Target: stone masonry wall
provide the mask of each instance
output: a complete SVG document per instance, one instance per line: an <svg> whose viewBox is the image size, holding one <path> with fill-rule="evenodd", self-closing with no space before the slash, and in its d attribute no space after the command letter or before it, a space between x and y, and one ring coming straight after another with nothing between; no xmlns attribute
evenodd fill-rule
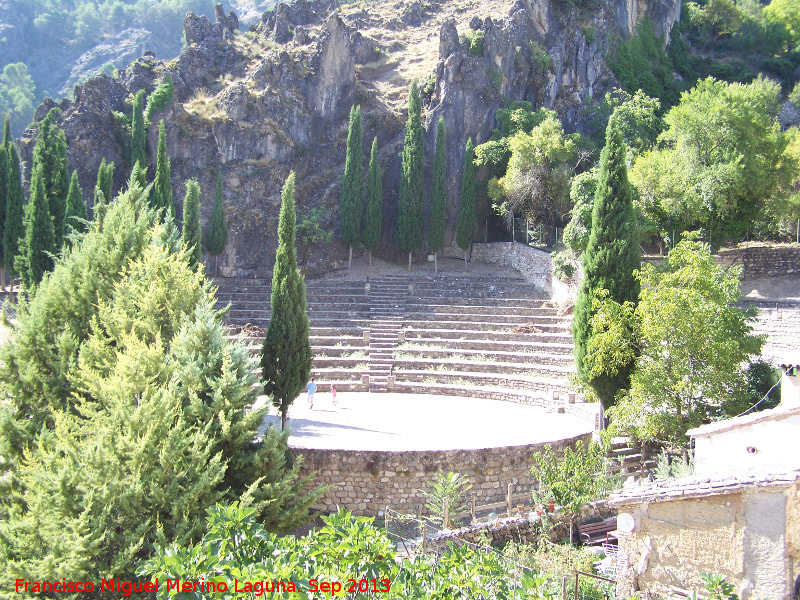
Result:
<svg viewBox="0 0 800 600"><path fill-rule="evenodd" d="M509 266L520 271L528 281L543 291L549 291L551 286L551 259L550 254L521 243L507 242L499 242L495 243L476 243L472 244L471 261L499 264Z"/></svg>
<svg viewBox="0 0 800 600"><path fill-rule="evenodd" d="M529 492L537 481L530 471L534 454L542 449L545 444L469 450L427 451L361 451L318 449L293 449L294 454L304 456L303 474L317 470L316 483L332 485L315 509L333 513L340 506L357 515L376 516L388 506L398 512L415 513L417 505L426 503L419 490L426 489L439 472L457 472L467 477L472 484L479 505L505 501L508 483L514 484L513 494ZM583 435L549 443L559 456L568 444L573 446L576 442L589 443L592 434ZM486 423L492 426L503 426L499 424Z"/></svg>
<svg viewBox="0 0 800 600"><path fill-rule="evenodd" d="M742 279L746 280L767 277L779 277L800 274L800 246L757 246L724 250L714 256L716 264L728 268L739 265L743 266ZM642 261L657 264L663 263L664 257L653 256L655 257L644 257Z"/></svg>

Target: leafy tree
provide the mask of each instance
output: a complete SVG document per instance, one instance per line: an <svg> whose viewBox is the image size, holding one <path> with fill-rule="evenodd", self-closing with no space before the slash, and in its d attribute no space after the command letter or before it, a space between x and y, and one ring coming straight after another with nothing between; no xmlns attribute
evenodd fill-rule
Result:
<svg viewBox="0 0 800 600"><path fill-rule="evenodd" d="M20 240L23 236L25 231L23 219L24 211L24 197L21 180L20 164L16 148L13 143L9 143L7 150L9 158L8 163L9 178L5 220L3 232L3 265L6 272L11 273L16 272L14 266L16 257L20 251Z"/></svg>
<svg viewBox="0 0 800 600"><path fill-rule="evenodd" d="M605 495L613 483L605 473L605 453L602 447L594 441L587 446L577 443L573 449L567 445L564 450L563 457L560 461L548 443L542 450L534 455L535 466L531 470L540 483L551 495L557 505L561 507L570 518L570 543L573 543L573 523L583 504L596 500Z"/></svg>
<svg viewBox="0 0 800 600"><path fill-rule="evenodd" d="M583 260L584 275L576 303L573 324L573 334L576 364L579 379L593 388L605 408L612 405L618 390L627 389L630 369L621 366L614 374L589 370L584 360L593 333L591 323L594 310L592 303L596 290L607 289L611 298L618 302L636 302L640 286L633 272L641 267L639 239L633 202L633 189L627 178L626 153L618 120L613 115L607 128L606 143L601 155L600 168L593 206L591 232Z"/></svg>
<svg viewBox="0 0 800 600"><path fill-rule="evenodd" d="M102 223L95 222L70 252L63 254L51 276L45 279L30 300L21 302L11 339L3 346L0 379L14 410L0 433L5 458L12 460L14 482L0 498L3 578L6 589L13 574L23 572L40 581L58 579L63 568L83 580L117 577L130 581L136 562L149 557L153 543L192 543L202 536L200 515L215 502L248 501L255 517L269 530L281 532L307 520L308 507L319 495L302 493L309 480L297 477L298 466L286 467L286 435L271 427L259 434L266 410L252 410L257 391L247 348L228 340L208 282L199 271L193 271L171 225L161 224L135 182L109 206Z"/></svg>
<svg viewBox="0 0 800 600"><path fill-rule="evenodd" d="M578 255L587 248L591 229L591 220L598 173L596 168L578 175L573 179L570 190L570 196L573 206L570 212L571 218L564 230L563 237L563 242Z"/></svg>
<svg viewBox="0 0 800 600"><path fill-rule="evenodd" d="M442 522L444 528L450 528L450 521L444 524L445 512L445 500L448 507L447 511L448 516L462 512L467 508L466 494L472 487L467 478L459 473L450 472L446 474L440 472L432 483L430 491L422 490L421 494L427 498L426 508L433 513L435 520Z"/></svg>
<svg viewBox="0 0 800 600"><path fill-rule="evenodd" d="M48 208L44 185L44 168L42 163L35 163L31 184L31 197L26 208L25 221L25 235L20 248L20 255L15 258L15 270L21 274L23 285L27 291L32 291L41 281L45 273L53 269L53 256L56 250L53 223Z"/></svg>
<svg viewBox="0 0 800 600"><path fill-rule="evenodd" d="M47 200L49 213L53 219L54 235L54 252L59 251L62 245L62 228L66 207L66 199L68 192L70 179L67 164L67 147L64 131L54 123L63 114L59 108L52 108L39 126L39 132L34 150L34 170L36 164L40 164L42 168L44 193Z"/></svg>
<svg viewBox="0 0 800 600"><path fill-rule="evenodd" d="M131 126L132 139L131 140L131 157L130 164L135 165L138 163L141 169L146 169L147 164L146 147L146 132L144 118L144 113L145 91L140 89L136 94L134 98Z"/></svg>
<svg viewBox="0 0 800 600"><path fill-rule="evenodd" d="M0 114L5 114L10 120L10 127L19 134L31 123L35 109L35 84L29 73L27 66L22 62L6 64L0 77Z"/></svg>
<svg viewBox="0 0 800 600"><path fill-rule="evenodd" d="M163 120L159 122L159 135L156 172L151 201L154 208L163 210L163 218L170 216L174 219L176 216L176 210L172 190L170 178L171 177L170 160L167 155L166 144L166 132Z"/></svg>
<svg viewBox="0 0 800 600"><path fill-rule="evenodd" d="M456 229L456 243L464 252L465 270L467 265L468 251L472 243L475 224L475 206L474 187L475 169L473 147L471 138L466 142L461 194Z"/></svg>
<svg viewBox="0 0 800 600"><path fill-rule="evenodd" d="M446 204L446 195L445 130L444 119L440 117L438 122L435 155L433 169L433 179L431 197L431 207L428 236L428 246L430 251L434 253L435 270L438 274L438 253L443 247Z"/></svg>
<svg viewBox="0 0 800 600"><path fill-rule="evenodd" d="M609 119L613 113L617 113L625 144L628 149L630 160L653 147L664 127L663 119L660 114L661 106L659 100L646 95L642 90L638 90L632 95L623 90L615 89L612 93L608 91L599 103L591 103L584 109L590 118L589 135L598 147L603 147L605 140L605 133Z"/></svg>
<svg viewBox="0 0 800 600"><path fill-rule="evenodd" d="M173 99L174 85L171 77L165 76L163 81L159 84L150 96L148 97L144 114L144 119L145 129L149 128L153 114L169 107L172 103Z"/></svg>
<svg viewBox="0 0 800 600"><path fill-rule="evenodd" d="M212 214L211 221L206 236L206 248L209 253L214 256L214 276L217 277L217 261L218 257L224 250L227 243L227 227L225 219L223 177L220 168L218 175L215 196L214 208Z"/></svg>
<svg viewBox="0 0 800 600"><path fill-rule="evenodd" d="M790 49L800 44L800 8L797 3L790 0L773 0L764 9L764 14L767 20L785 29L788 37Z"/></svg>
<svg viewBox="0 0 800 600"><path fill-rule="evenodd" d="M190 267L195 271L202 262L201 229L200 202L200 186L196 180L191 179L186 182L186 192L183 204L184 208L182 236L182 241L185 248Z"/></svg>
<svg viewBox="0 0 800 600"><path fill-rule="evenodd" d="M316 244L320 242L325 242L329 243L333 238L333 233L322 227L326 214L325 207L319 206L308 210L298 218L296 229L298 243L302 249L302 255L301 262L305 264L308 260L311 248Z"/></svg>
<svg viewBox="0 0 800 600"><path fill-rule="evenodd" d="M741 236L758 221L767 206L782 196L798 166L786 152L788 138L780 130L777 120L779 85L762 77L746 85L725 83L708 77L683 96L680 104L669 111L665 118L668 129L663 133L664 147L641 156L635 163L631 176L642 196L653 198L654 205L663 209L663 215L656 211L653 218L661 220L661 229L677 228L680 232L702 225L709 243L717 244L723 235Z"/></svg>
<svg viewBox="0 0 800 600"><path fill-rule="evenodd" d="M374 137L372 145L368 173L366 199L366 207L364 219L364 228L362 234L362 241L369 254L370 268L372 264L372 251L380 245L383 204L382 178L378 161L377 137Z"/></svg>
<svg viewBox="0 0 800 600"><path fill-rule="evenodd" d="M63 225L63 237L67 240L71 232L82 233L86 231L86 224L87 214L86 207L80 187L78 183L78 176L77 171L73 171L66 203L66 210Z"/></svg>
<svg viewBox="0 0 800 600"><path fill-rule="evenodd" d="M282 430L286 425L288 408L304 387L310 376L312 357L309 335L309 322L306 312L306 292L304 280L297 267L295 240L296 221L294 196L295 174L291 172L282 190L281 207L278 230L279 241L273 275L271 297L271 319L266 333L261 355L262 378L265 394L269 396L281 415Z"/></svg>
<svg viewBox="0 0 800 600"><path fill-rule="evenodd" d="M411 271L412 253L422 247L424 228L424 142L421 121L421 100L416 81L412 81L409 94L408 117L402 154L400 193L396 235L399 246L403 251L408 253L408 270Z"/></svg>
<svg viewBox="0 0 800 600"><path fill-rule="evenodd" d="M741 296L737 274L716 266L707 246L699 242L684 240L670 252L662 269L646 263L640 273L641 289L637 306L630 301L619 303L611 300L603 291L596 296L596 315L591 322L594 334L588 345L586 363L592 372L614 373L620 365L634 364L629 391L609 413L613 431L630 433L643 440L669 441L683 446L686 431L701 424L705 419L735 415L725 413L726 406L738 410L744 400L753 397L744 365L761 350L763 338L751 334L756 312L754 307L741 308L736 304Z"/></svg>
<svg viewBox="0 0 800 600"><path fill-rule="evenodd" d="M112 192L114 163L107 163L104 157L98 169L97 182L94 190L93 211L93 215L95 219L101 218L102 213L105 209L103 208L112 200Z"/></svg>
<svg viewBox="0 0 800 600"><path fill-rule="evenodd" d="M363 155L360 105L351 107L345 168L340 197L340 219L343 239L349 244L348 268L350 268L352 260L352 246L361 243L362 214L363 210L362 200L363 180Z"/></svg>

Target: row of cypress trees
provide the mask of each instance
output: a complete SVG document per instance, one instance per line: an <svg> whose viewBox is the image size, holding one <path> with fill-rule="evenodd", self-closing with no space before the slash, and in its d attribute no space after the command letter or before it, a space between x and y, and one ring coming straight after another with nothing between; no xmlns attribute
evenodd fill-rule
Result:
<svg viewBox="0 0 800 600"><path fill-rule="evenodd" d="M380 240L382 217L382 179L378 163L377 136L373 140L369 163L365 208L363 198L363 152L361 118L361 107L351 106L345 165L340 198L340 216L342 237L349 245L348 269L352 261L352 249L354 245L362 245L368 250L371 264L372 260L372 250L378 247Z"/></svg>

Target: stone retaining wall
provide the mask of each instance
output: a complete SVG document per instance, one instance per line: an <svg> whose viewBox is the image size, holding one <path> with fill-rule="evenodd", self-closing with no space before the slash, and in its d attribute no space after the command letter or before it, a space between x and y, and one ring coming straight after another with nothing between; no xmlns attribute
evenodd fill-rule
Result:
<svg viewBox="0 0 800 600"><path fill-rule="evenodd" d="M495 243L476 243L472 244L471 261L476 262L493 263L511 267L521 272L526 279L542 291L548 291L551 286L551 259L550 254L521 243L507 242L499 242Z"/></svg>
<svg viewBox="0 0 800 600"><path fill-rule="evenodd" d="M528 493L537 482L530 470L533 463L533 455L542 449L544 444L470 450L426 451L361 451L318 449L292 449L293 454L305 457L301 472L317 471L316 483L332 485L315 509L332 513L339 507L352 511L356 515L376 516L388 506L397 512L415 513L417 505L426 503L419 490L428 488L439 472L457 472L467 477L472 484L479 505L505 501L508 483L514 484L514 493ZM549 443L556 453L561 456L565 447L579 442L588 443L591 438L591 433ZM487 423L487 426L502 426L502 423Z"/></svg>
<svg viewBox="0 0 800 600"><path fill-rule="evenodd" d="M725 249L714 255L715 263L725 269L739 265L743 267L742 276L743 280L794 275L800 274L800 246L757 246L745 248ZM643 262L648 262L658 265L663 263L664 257L655 256L643 257Z"/></svg>

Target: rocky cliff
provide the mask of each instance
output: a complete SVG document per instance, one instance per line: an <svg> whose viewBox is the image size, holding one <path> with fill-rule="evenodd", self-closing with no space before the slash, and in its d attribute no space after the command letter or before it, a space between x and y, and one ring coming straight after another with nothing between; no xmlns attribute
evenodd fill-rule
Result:
<svg viewBox="0 0 800 600"><path fill-rule="evenodd" d="M383 242L379 254L390 257L398 253L393 238L407 87L417 77L423 89L426 149L432 160L436 121L443 116L447 128L448 214L446 245L452 241L465 143L470 136L477 144L486 140L494 126L494 112L508 101L523 100L558 110L569 130L579 129L583 99L602 95L616 83L604 60L616 37L630 35L635 21L647 14L665 37L678 17L679 0L612 0L584 10L548 0L385 1L359 2L339 7L338 0L295 0L266 13L244 33L235 14L218 9L215 22L189 13L184 23L187 45L178 58L168 62L146 56L137 60L115 78L99 74L76 88L74 101L62 101L63 123L68 140L70 169L77 169L88 200L101 158L116 163L116 188L122 187L129 170L129 134L124 116L130 114L131 97L139 88L151 92L166 75L176 83L173 104L153 118L166 121L175 197L183 197L183 181L194 176L203 188L203 221L210 217L217 170L221 168L225 179L227 212L231 235L219 268L227 275L269 275L275 251L280 187L290 170L296 170L298 214L320 206L324 211L323 227L338 234L338 195L344 160L348 113L353 102L362 105L365 149L377 135L384 174ZM301 249L311 272L336 268L346 256L346 245L336 235L331 243ZM35 131L28 131L22 140L24 160L30 162ZM158 128L151 125L147 152L155 160ZM38 109L38 119L55 104L50 100Z"/></svg>

